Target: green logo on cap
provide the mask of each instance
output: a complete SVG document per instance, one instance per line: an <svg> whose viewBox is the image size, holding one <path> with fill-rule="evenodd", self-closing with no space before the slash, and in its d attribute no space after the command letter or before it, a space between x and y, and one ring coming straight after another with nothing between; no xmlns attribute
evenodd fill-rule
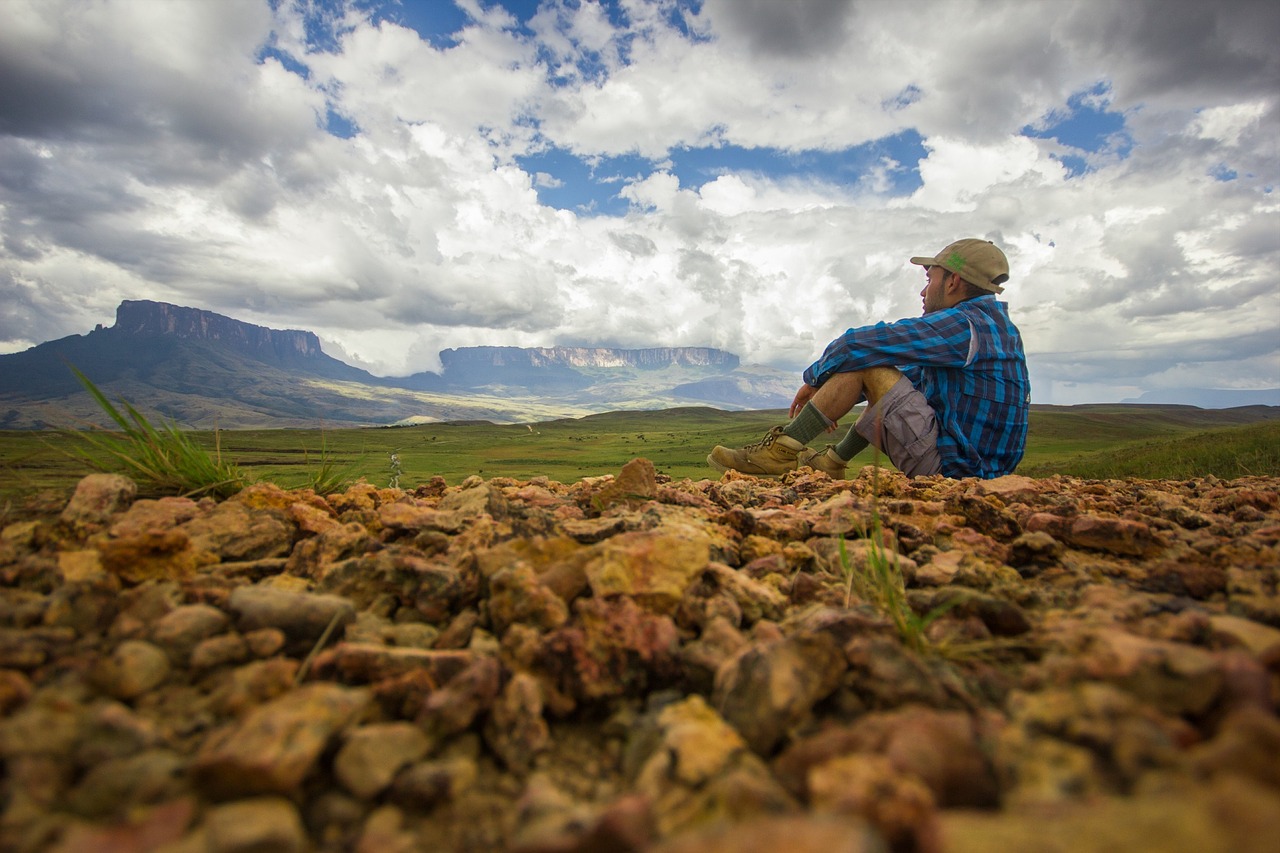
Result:
<svg viewBox="0 0 1280 853"><path fill-rule="evenodd" d="M956 251L952 251L943 264L949 267L956 273L963 271L967 260Z"/></svg>

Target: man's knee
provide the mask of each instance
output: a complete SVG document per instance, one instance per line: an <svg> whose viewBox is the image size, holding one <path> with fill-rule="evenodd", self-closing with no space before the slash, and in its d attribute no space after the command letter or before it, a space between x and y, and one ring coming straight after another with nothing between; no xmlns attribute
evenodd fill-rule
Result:
<svg viewBox="0 0 1280 853"><path fill-rule="evenodd" d="M862 377L863 393L867 400L869 405L873 405L886 395L904 375L895 367L876 367L866 369L860 372Z"/></svg>

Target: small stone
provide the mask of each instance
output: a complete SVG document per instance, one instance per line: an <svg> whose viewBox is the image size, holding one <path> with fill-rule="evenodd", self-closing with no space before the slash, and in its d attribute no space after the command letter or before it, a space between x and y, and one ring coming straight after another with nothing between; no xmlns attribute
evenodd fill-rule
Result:
<svg viewBox="0 0 1280 853"><path fill-rule="evenodd" d="M893 849L932 849L932 837L936 830L936 807L932 793L919 778L896 769L890 760L882 756L855 754L831 760L810 770L808 785L811 806L815 812L840 814L864 818L881 833Z"/></svg>
<svg viewBox="0 0 1280 853"><path fill-rule="evenodd" d="M110 528L111 536L122 538L142 535L151 532L163 531L177 526L199 515L201 511L201 505L189 498L181 497L165 497L157 500L147 499L135 501L119 518L115 519Z"/></svg>
<svg viewBox="0 0 1280 853"><path fill-rule="evenodd" d="M1072 521L1067 535L1071 544L1081 547L1140 557L1150 556L1158 552L1162 546L1148 525L1135 521L1093 516L1081 516Z"/></svg>
<svg viewBox="0 0 1280 853"><path fill-rule="evenodd" d="M355 620L355 608L344 598L332 595L318 595L257 585L237 588L231 595L227 606L237 617L237 626L243 633L265 628L275 628L281 630L291 642L308 649L332 626L331 639L340 639L342 629Z"/></svg>
<svg viewBox="0 0 1280 853"><path fill-rule="evenodd" d="M61 522L78 531L90 531L104 527L114 514L121 512L133 501L137 492L136 483L120 474L90 474L79 481L71 499L61 515Z"/></svg>
<svg viewBox="0 0 1280 853"><path fill-rule="evenodd" d="M164 740L157 725L149 716L139 712L120 702L101 701L85 709L82 716L78 742L74 754L74 761L81 766L93 766L118 758L130 756L159 745Z"/></svg>
<svg viewBox="0 0 1280 853"><path fill-rule="evenodd" d="M669 836L730 820L737 822L763 812L781 812L796 808L794 800L782 789L759 757L748 748L741 735L708 705L702 697L695 695L651 713L632 729L623 769L634 782L634 792L653 803L655 822L660 835Z"/></svg>
<svg viewBox="0 0 1280 853"><path fill-rule="evenodd" d="M259 797L230 803L212 808L204 819L209 853L302 853L310 848L310 843L297 810L293 803L281 797Z"/></svg>
<svg viewBox="0 0 1280 853"><path fill-rule="evenodd" d="M742 651L748 644L746 637L729 621L723 618L713 618L705 625L698 639L681 644L680 661L685 678L695 687L696 692L710 694L715 674L724 663Z"/></svg>
<svg viewBox="0 0 1280 853"><path fill-rule="evenodd" d="M93 765L69 795L68 802L73 811L83 816L93 818L105 818L126 813L139 806L167 801L186 793L186 786L182 778L186 762L184 758L171 750L151 749L134 755L106 760Z"/></svg>
<svg viewBox="0 0 1280 853"><path fill-rule="evenodd" d="M715 676L713 703L757 753L768 756L789 729L801 721L818 701L826 697L836 688L845 669L845 657L833 639L827 633L791 637L770 645L749 647L725 664Z"/></svg>
<svg viewBox="0 0 1280 853"><path fill-rule="evenodd" d="M257 658L268 658L280 652L286 644L286 637L284 632L276 628L264 628L246 632L243 637L250 654Z"/></svg>
<svg viewBox="0 0 1280 853"><path fill-rule="evenodd" d="M341 642L332 651L332 665L346 680L363 683L374 683L414 673L422 673L437 687L443 686L472 664L476 656L468 650L404 648L371 643Z"/></svg>
<svg viewBox="0 0 1280 853"><path fill-rule="evenodd" d="M212 707L221 715L240 717L255 707L288 693L294 687L300 663L292 658L274 657L266 660L255 661L236 667L219 678L217 688L211 698Z"/></svg>
<svg viewBox="0 0 1280 853"><path fill-rule="evenodd" d="M198 517L187 523L182 528L190 538L194 549L213 554L223 561L244 561L287 556L292 548L292 526L286 512L272 507L252 507L245 504L253 496L242 494L219 504L207 515Z"/></svg>
<svg viewBox="0 0 1280 853"><path fill-rule="evenodd" d="M1024 577L1034 576L1046 567L1056 564L1060 559L1063 548L1062 544L1047 532L1041 531L1034 531L1024 533L1015 538L1010 546L1010 564L1017 568Z"/></svg>
<svg viewBox="0 0 1280 853"><path fill-rule="evenodd" d="M977 494L982 495L993 495L1002 499L1006 504L1016 502L1024 502L1035 498L1043 490L1042 481L1033 478L1017 475L1007 475L1001 477L979 481L977 485Z"/></svg>
<svg viewBox="0 0 1280 853"><path fill-rule="evenodd" d="M151 530L135 535L110 539L98 544L103 567L110 573L129 583L139 584L149 581L166 581L186 579L193 575L200 563L200 556L191 546L190 540L182 530L176 529Z"/></svg>
<svg viewBox="0 0 1280 853"><path fill-rule="evenodd" d="M494 518L503 518L507 513L507 502L500 490L480 481L478 482L464 482L457 491L452 490L441 499L439 509L443 511L454 511L465 518L472 518L486 514Z"/></svg>
<svg viewBox="0 0 1280 853"><path fill-rule="evenodd" d="M492 707L484 732L486 742L509 769L519 772L527 771L538 754L548 749L551 743L551 734L543 715L543 700L537 679L526 673L517 673L511 678Z"/></svg>
<svg viewBox="0 0 1280 853"><path fill-rule="evenodd" d="M631 596L642 607L666 614L673 612L694 580L707 566L710 554L710 544L706 535L691 526L687 531L673 532L665 531L624 533L607 540L596 547L597 551L586 567L586 574L595 598L603 598L620 594Z"/></svg>
<svg viewBox="0 0 1280 853"><path fill-rule="evenodd" d="M369 692L323 683L302 686L250 711L242 720L209 736L192 762L192 775L202 788L214 796L229 796L270 793L289 794L295 792L311 771L335 735L351 723L367 706L371 698Z"/></svg>
<svg viewBox="0 0 1280 853"><path fill-rule="evenodd" d="M421 759L430 747L430 742L421 729L407 722L394 722L363 726L349 731L334 761L334 771L340 783L360 800L370 800L388 787L400 769Z"/></svg>
<svg viewBox="0 0 1280 853"><path fill-rule="evenodd" d="M1004 801L1024 805L1055 803L1090 794L1113 792L1134 787L1144 774L1159 768L1172 769L1181 763L1179 744L1193 741L1196 736L1181 719L1163 716L1131 694L1111 684L1085 680L1068 688L1055 688L1030 693L1014 692L1007 701L1011 721L998 733L994 755Z"/></svg>
<svg viewBox="0 0 1280 853"><path fill-rule="evenodd" d="M199 642L223 632L229 626L229 618L220 610L205 603L178 607L158 619L151 628L151 639L167 651L175 663L182 663Z"/></svg>
<svg viewBox="0 0 1280 853"><path fill-rule="evenodd" d="M1207 711L1222 692L1225 680L1222 664L1211 652L1188 644L1148 639L1117 629L1105 629L1095 634L1083 663L1089 676L1114 683L1166 713L1199 715Z"/></svg>
<svg viewBox="0 0 1280 853"><path fill-rule="evenodd" d="M560 627L568 620L569 612L568 606L553 590L541 583L531 567L518 564L509 568L498 571L489 580L490 595L488 602L489 615L496 634L501 635L512 623L520 622L544 631Z"/></svg>
<svg viewBox="0 0 1280 853"><path fill-rule="evenodd" d="M93 579L103 574L105 570L100 552L92 549L87 550L67 551L60 551L57 556L59 572L66 583L76 583Z"/></svg>
<svg viewBox="0 0 1280 853"><path fill-rule="evenodd" d="M472 758L461 756L417 763L400 772L392 784L389 795L393 801L413 809L428 810L440 803L456 797L472 785L478 774L477 762Z"/></svg>
<svg viewBox="0 0 1280 853"><path fill-rule="evenodd" d="M95 679L104 691L117 698L127 700L137 698L163 683L170 673L171 666L167 655L162 649L148 642L137 640L126 640L118 645L111 655L101 662L95 673Z"/></svg>
<svg viewBox="0 0 1280 853"><path fill-rule="evenodd" d="M409 622L391 626L387 632L387 641L394 645L407 648L428 649L432 648L441 631L434 626L419 622Z"/></svg>
<svg viewBox="0 0 1280 853"><path fill-rule="evenodd" d="M602 511L619 504L634 507L654 499L657 494L656 472L652 462L642 458L636 458L625 464L617 478L606 485L592 497L592 502L598 510Z"/></svg>
<svg viewBox="0 0 1280 853"><path fill-rule="evenodd" d="M387 805L375 809L366 820L355 848L355 853L417 853L421 848L416 837L404 829L405 816L397 806Z"/></svg>
<svg viewBox="0 0 1280 853"><path fill-rule="evenodd" d="M867 715L853 724L854 734L886 757L894 768L923 781L940 806L990 808L998 804L998 785L994 770L979 735L978 727L967 713L912 706L897 711Z"/></svg>
<svg viewBox="0 0 1280 853"><path fill-rule="evenodd" d="M1195 560L1188 562L1166 562L1150 564L1144 567L1143 575L1136 586L1144 591L1189 597L1195 599L1204 600L1225 591L1227 575L1223 568L1201 560Z"/></svg>
<svg viewBox="0 0 1280 853"><path fill-rule="evenodd" d="M499 692L501 685L501 666L495 658L488 655L475 656L468 667L430 694L423 706L418 721L436 736L452 735L469 728L475 719L489 710Z"/></svg>
<svg viewBox="0 0 1280 853"><path fill-rule="evenodd" d="M1192 752L1192 760L1197 770L1204 774L1231 773L1250 778L1280 790L1280 721L1272 713L1256 708L1248 708L1231 714L1223 721L1216 736L1211 740L1196 747Z"/></svg>
<svg viewBox="0 0 1280 853"><path fill-rule="evenodd" d="M189 663L190 667L197 671L210 669L221 666L242 663L250 657L248 645L242 636L233 633L209 638L199 643L192 651Z"/></svg>
<svg viewBox="0 0 1280 853"><path fill-rule="evenodd" d="M7 716L27 702L31 697L33 689L30 679L24 674L13 669L0 669L0 716Z"/></svg>
<svg viewBox="0 0 1280 853"><path fill-rule="evenodd" d="M573 604L576 621L545 635L537 654L537 666L565 696L593 700L626 695L634 690L643 693L652 683L665 683L678 672L679 633L670 617L643 610L630 596L617 596L607 599L592 597L580 598Z"/></svg>
<svg viewBox="0 0 1280 853"><path fill-rule="evenodd" d="M1263 659L1280 653L1280 629L1266 625L1241 617L1222 614L1209 616L1210 624L1214 633L1227 637L1243 646L1256 657Z"/></svg>
<svg viewBox="0 0 1280 853"><path fill-rule="evenodd" d="M578 519L568 519L561 523L560 528L565 535L582 544L592 544L604 541L624 531L628 525L625 517L618 515L611 515L596 518Z"/></svg>

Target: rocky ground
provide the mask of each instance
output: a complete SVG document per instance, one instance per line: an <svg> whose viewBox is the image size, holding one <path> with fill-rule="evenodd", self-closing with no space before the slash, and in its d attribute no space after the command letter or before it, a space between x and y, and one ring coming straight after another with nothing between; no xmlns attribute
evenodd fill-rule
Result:
<svg viewBox="0 0 1280 853"><path fill-rule="evenodd" d="M882 472L840 482L806 470L776 482L744 477L670 483L639 459L614 476L572 483L474 478L456 488L437 480L409 492L361 485L328 497L258 485L227 501L137 498L131 481L107 474L85 478L68 504L44 514L10 515L0 537L0 844L5 851L240 853L251 851L815 851L1161 850L1198 852L1272 850L1280 837L1280 502L1275 479L1095 482L1071 479L913 480Z"/></svg>

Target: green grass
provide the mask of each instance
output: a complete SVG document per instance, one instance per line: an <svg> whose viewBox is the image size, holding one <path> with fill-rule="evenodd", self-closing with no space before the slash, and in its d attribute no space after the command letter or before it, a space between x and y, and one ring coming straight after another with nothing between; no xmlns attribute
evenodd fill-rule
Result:
<svg viewBox="0 0 1280 853"><path fill-rule="evenodd" d="M73 446L73 455L89 466L126 474L136 481L143 493L228 497L242 489L245 483L244 475L234 463L223 458L216 440L213 452L208 451L170 420L155 425L131 404L122 401L122 412L82 373L72 366L72 372L119 429L112 430L93 428L63 432Z"/></svg>
<svg viewBox="0 0 1280 853"><path fill-rule="evenodd" d="M859 571L851 564L843 536L840 540L840 559L846 585L845 607L849 607L853 594L874 606L890 619L900 639L909 648L921 654L939 651L928 638L927 631L931 624L958 603L959 599L946 602L921 615L916 613L910 605L897 553L885 548L879 513L873 508L873 523L867 539L870 544L866 571Z"/></svg>
<svg viewBox="0 0 1280 853"><path fill-rule="evenodd" d="M362 478L378 486L387 486L392 476L391 453L401 459L401 486L409 489L438 475L454 485L472 475L526 479L541 476L566 483L617 472L630 458L650 458L659 472L677 479L718 478L704 460L713 445L739 446L759 439L771 426L785 420L785 411L726 412L707 408L682 408L657 411L618 412L532 424L440 423L406 427L326 429L235 430L182 432L196 447L234 463L247 480L267 480L287 487L317 485L320 492L338 488L344 480ZM1249 474L1280 476L1278 419L1239 426L1240 413L1172 407L1033 407L1027 454L1019 473L1040 477L1058 473L1091 478L1180 478L1209 475L1228 478ZM76 439L60 432L0 431L0 502L47 490L67 493L93 466L66 455ZM869 450L854 459L848 476L872 460ZM337 476L318 484L317 475L326 471Z"/></svg>
<svg viewBox="0 0 1280 853"><path fill-rule="evenodd" d="M1067 453L1053 459L1021 467L1019 473L1039 477L1063 474L1090 479L1120 479L1124 478L1173 479L1212 476L1229 479L1245 476L1280 476L1280 422L1273 421L1165 437L1158 440L1127 441L1118 446L1084 453Z"/></svg>

